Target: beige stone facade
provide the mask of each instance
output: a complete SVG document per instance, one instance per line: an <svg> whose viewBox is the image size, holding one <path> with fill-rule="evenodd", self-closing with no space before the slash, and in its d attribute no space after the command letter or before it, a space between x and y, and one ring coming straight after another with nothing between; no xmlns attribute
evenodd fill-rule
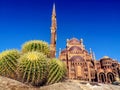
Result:
<svg viewBox="0 0 120 90"><path fill-rule="evenodd" d="M117 61L112 59L107 56L104 57L99 60L95 60L94 56L91 50L90 51L89 53L87 50L86 51L84 44L83 46L83 42L82 38L81 40L75 39L77 38L72 38L71 40L67 39L66 48L63 50L61 52L59 56L59 60L60 59L65 63L68 70L68 78L73 79L78 79L88 81L94 81L98 82L109 83L113 82L116 78L116 77L120 77L120 65Z"/></svg>
<svg viewBox="0 0 120 90"><path fill-rule="evenodd" d="M66 48L60 52L59 59L61 59L66 65L68 72L68 78L73 79L77 79L89 81L94 81L106 83L110 83L114 81L115 81L116 78L120 77L120 65L117 61L112 59L107 56L104 57L99 60L97 60L96 61L95 56L92 51L88 52L85 48L84 44L82 39L79 40L75 38L71 38L73 39L67 39ZM50 52L50 56L51 58L55 58L56 54L56 36L57 25L56 18L55 3L53 6L51 21L51 35Z"/></svg>

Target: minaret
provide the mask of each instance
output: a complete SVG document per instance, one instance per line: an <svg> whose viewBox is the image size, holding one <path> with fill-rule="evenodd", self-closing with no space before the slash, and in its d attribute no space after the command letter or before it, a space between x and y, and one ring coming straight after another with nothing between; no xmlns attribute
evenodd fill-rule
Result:
<svg viewBox="0 0 120 90"><path fill-rule="evenodd" d="M59 57L61 53L61 48L59 48Z"/></svg>
<svg viewBox="0 0 120 90"><path fill-rule="evenodd" d="M96 63L96 59L94 51L93 53L93 61L94 59L95 70L97 70Z"/></svg>
<svg viewBox="0 0 120 90"><path fill-rule="evenodd" d="M92 49L90 47L90 55L92 59L93 60L94 60L93 55Z"/></svg>
<svg viewBox="0 0 120 90"><path fill-rule="evenodd" d="M90 47L90 54L92 54L92 49Z"/></svg>
<svg viewBox="0 0 120 90"><path fill-rule="evenodd" d="M55 58L56 56L56 30L57 28L56 17L55 4L53 4L52 16L51 21L51 37L50 50L50 56L51 58Z"/></svg>

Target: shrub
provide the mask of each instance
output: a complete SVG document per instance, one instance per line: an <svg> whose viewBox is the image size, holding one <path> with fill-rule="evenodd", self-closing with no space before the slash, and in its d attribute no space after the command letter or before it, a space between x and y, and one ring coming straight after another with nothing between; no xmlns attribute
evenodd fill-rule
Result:
<svg viewBox="0 0 120 90"><path fill-rule="evenodd" d="M34 52L29 52L25 54L22 56L21 57L19 60L18 70L19 78L20 79L22 79L22 82L31 83L33 85L42 85L46 82L47 70L47 60L46 56L42 53L37 52L33 51Z"/></svg>
<svg viewBox="0 0 120 90"><path fill-rule="evenodd" d="M45 41L35 40L31 40L33 41L29 41L24 44L23 44L22 48L22 52L25 53L33 51L41 52L48 56L49 56L50 52L50 51L48 43L44 42Z"/></svg>
<svg viewBox="0 0 120 90"><path fill-rule="evenodd" d="M16 78L17 77L16 74L17 76L16 72L17 66L18 61L17 60L20 56L19 51L14 49L10 50L3 51L0 55L0 75L1 75L12 78Z"/></svg>
<svg viewBox="0 0 120 90"><path fill-rule="evenodd" d="M53 60L49 60L48 64L49 68L48 70L49 72L48 73L48 77L47 84L52 84L60 81L63 80L66 74L66 68L64 63L60 60L56 59L52 59Z"/></svg>

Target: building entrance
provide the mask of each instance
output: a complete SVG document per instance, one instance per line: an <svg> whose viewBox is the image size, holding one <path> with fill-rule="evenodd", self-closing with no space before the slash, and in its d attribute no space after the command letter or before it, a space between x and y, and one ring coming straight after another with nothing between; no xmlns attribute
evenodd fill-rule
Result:
<svg viewBox="0 0 120 90"><path fill-rule="evenodd" d="M99 75L99 79L101 83L105 83L106 81L106 77L104 73L100 73Z"/></svg>

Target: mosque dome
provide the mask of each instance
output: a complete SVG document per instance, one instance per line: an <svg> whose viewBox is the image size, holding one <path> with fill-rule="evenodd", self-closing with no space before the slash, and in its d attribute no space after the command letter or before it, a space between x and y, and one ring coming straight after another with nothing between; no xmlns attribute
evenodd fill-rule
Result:
<svg viewBox="0 0 120 90"><path fill-rule="evenodd" d="M76 46L72 46L69 50L70 51L81 51L82 49L80 47Z"/></svg>
<svg viewBox="0 0 120 90"><path fill-rule="evenodd" d="M69 40L69 43L72 44L80 44L80 41L78 40L79 39L73 38Z"/></svg>
<svg viewBox="0 0 120 90"><path fill-rule="evenodd" d="M77 62L84 62L84 59L80 56L73 56L70 60L70 61Z"/></svg>

